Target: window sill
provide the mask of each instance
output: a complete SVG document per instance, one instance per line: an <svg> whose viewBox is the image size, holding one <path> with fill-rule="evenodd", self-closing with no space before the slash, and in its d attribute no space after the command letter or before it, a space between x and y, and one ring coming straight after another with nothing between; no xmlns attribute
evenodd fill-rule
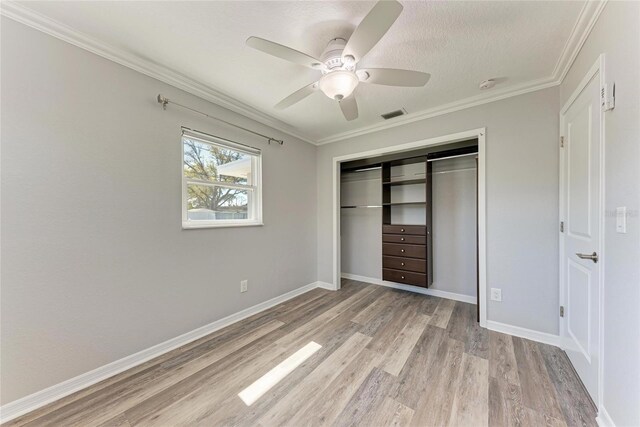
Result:
<svg viewBox="0 0 640 427"><path fill-rule="evenodd" d="M219 223L215 223L195 224L191 222L182 222L182 230L204 229L209 228L222 228L245 227L251 227L264 226L263 222L253 221L248 222L239 222Z"/></svg>

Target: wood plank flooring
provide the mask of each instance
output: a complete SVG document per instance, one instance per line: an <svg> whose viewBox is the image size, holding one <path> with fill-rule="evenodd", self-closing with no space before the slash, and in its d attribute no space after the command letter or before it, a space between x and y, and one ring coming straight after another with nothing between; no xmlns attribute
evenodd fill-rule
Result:
<svg viewBox="0 0 640 427"><path fill-rule="evenodd" d="M475 320L475 306L353 281L345 280L339 292L316 289L180 348L8 423L7 426L170 426L174 425L277 426L595 426L595 409L565 355L560 349L480 328ZM240 392L311 341L322 345L320 349L249 407L237 396Z"/></svg>

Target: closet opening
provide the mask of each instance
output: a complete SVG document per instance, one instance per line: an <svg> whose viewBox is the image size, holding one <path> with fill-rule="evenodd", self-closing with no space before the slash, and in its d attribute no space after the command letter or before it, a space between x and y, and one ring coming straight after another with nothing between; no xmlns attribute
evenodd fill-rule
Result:
<svg viewBox="0 0 640 427"><path fill-rule="evenodd" d="M484 239L484 133L469 138L387 153L370 153L366 156L342 161L336 159L336 216L337 240L333 245L340 258L336 260L340 277L476 304L478 320L483 327L486 320L486 295Z"/></svg>

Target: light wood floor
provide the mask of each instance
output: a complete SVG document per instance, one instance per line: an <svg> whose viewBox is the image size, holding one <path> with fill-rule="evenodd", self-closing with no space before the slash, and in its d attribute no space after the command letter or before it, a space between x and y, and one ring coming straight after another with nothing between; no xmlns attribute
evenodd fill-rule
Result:
<svg viewBox="0 0 640 427"><path fill-rule="evenodd" d="M70 426L199 425L376 426L399 425L424 426L501 426L505 425L550 426L596 425L594 408L563 352L557 348L479 328L475 320L475 306L352 281L345 281L339 292L316 289L11 422L10 425L59 425ZM310 341L323 347L248 408L237 394Z"/></svg>

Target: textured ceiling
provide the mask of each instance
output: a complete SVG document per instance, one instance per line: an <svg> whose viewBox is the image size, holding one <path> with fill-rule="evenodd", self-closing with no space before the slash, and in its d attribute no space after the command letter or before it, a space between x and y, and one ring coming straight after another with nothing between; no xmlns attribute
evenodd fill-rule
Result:
<svg viewBox="0 0 640 427"><path fill-rule="evenodd" d="M284 111L276 111L272 106L294 91L316 80L320 72L285 62L245 46L244 41L253 34L316 56L320 55L329 40L336 37L348 38L355 27L376 2L369 1L341 2L286 1L136 2L30 2L21 4L96 39L174 70L255 108L292 126L311 139L320 140L382 122L381 114L401 108L414 113L479 95L478 83L484 79L497 78L500 83L493 90L519 86L525 83L551 77L559 57L584 4L572 1L422 2L400 0L405 9L387 34L360 63L360 67L384 67L412 69L431 73L431 79L425 88L398 88L361 84L356 90L361 117L351 122L345 121L336 103L319 92Z"/></svg>

